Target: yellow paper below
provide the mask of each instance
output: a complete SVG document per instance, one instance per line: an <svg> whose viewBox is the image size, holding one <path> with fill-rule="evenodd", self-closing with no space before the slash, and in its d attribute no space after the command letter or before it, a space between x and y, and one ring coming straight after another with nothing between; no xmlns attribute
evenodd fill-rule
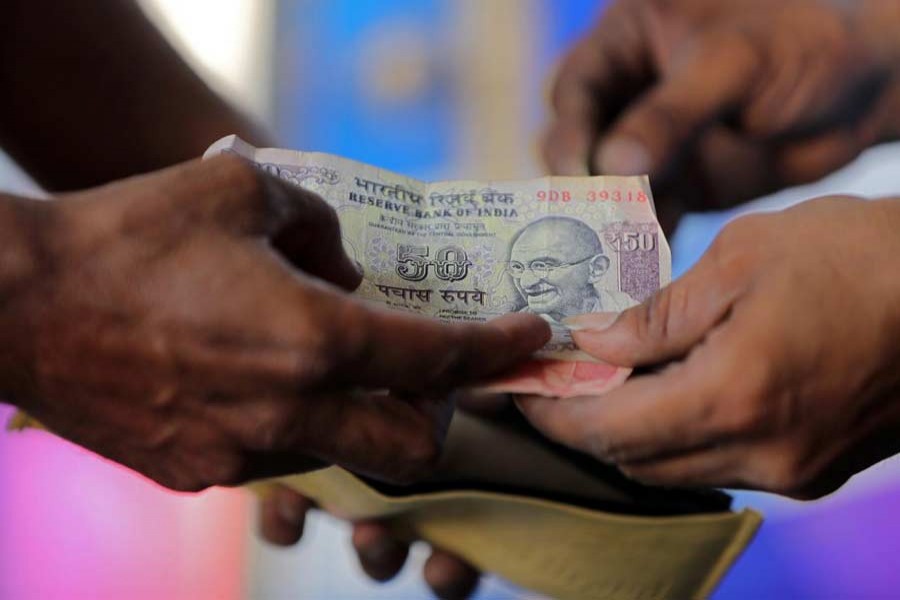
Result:
<svg viewBox="0 0 900 600"><path fill-rule="evenodd" d="M514 584L557 598L595 600L677 600L707 597L750 542L761 522L761 515L750 510L667 517L629 516L598 511L530 496L474 490L445 491L399 496L386 496L344 469L332 467L313 472L257 482L249 486L262 495L272 483L284 484L315 500L321 506L347 519L386 519L400 536L423 540L460 556L484 572L498 574ZM41 428L41 424L20 412L8 423L9 429ZM474 420L457 420L476 436L483 435ZM464 433L454 437L463 449L473 445ZM493 436L504 435L495 430Z"/></svg>
<svg viewBox="0 0 900 600"><path fill-rule="evenodd" d="M321 505L351 519L387 518L398 531L412 535L461 556L479 569L499 575L516 584L557 598L626 600L703 598L708 596L754 535L762 519L753 510L673 517L642 517L611 514L530 497L479 491L454 491L395 497L383 495L350 473L336 466L322 470L276 480L317 501ZM255 485L263 493L266 482Z"/></svg>

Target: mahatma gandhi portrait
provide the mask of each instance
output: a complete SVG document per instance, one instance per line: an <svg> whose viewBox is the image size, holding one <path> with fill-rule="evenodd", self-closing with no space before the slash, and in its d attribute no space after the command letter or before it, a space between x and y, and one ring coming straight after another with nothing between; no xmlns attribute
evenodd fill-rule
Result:
<svg viewBox="0 0 900 600"><path fill-rule="evenodd" d="M610 259L605 255L598 233L580 219L558 216L550 216L534 221L519 231L511 240L508 267L508 272L517 290L527 304L519 311L540 314L556 321L578 314L608 310L612 307L604 307L595 285L609 269Z"/></svg>

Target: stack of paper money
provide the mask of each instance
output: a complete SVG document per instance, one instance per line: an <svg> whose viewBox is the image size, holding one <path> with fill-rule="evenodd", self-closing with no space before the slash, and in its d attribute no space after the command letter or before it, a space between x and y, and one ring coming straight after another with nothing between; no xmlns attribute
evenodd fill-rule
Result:
<svg viewBox="0 0 900 600"><path fill-rule="evenodd" d="M630 371L599 362L575 348L564 319L583 313L617 312L641 302L670 281L670 250L656 218L647 177L547 177L524 181L455 181L426 183L343 158L320 153L254 148L233 135L212 144L205 157L227 152L246 158L268 173L315 192L337 210L346 249L364 271L364 281L356 294L394 309L414 312L446 321L483 321L512 311L539 314L551 324L554 336L531 363L491 386L493 390L563 397L603 392L623 382Z"/></svg>

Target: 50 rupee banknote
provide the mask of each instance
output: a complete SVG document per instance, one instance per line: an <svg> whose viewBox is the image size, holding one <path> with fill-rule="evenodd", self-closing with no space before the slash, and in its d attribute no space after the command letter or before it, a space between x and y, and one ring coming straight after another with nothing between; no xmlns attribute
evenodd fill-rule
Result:
<svg viewBox="0 0 900 600"><path fill-rule="evenodd" d="M671 280L671 252L655 215L649 182L646 177L548 177L519 181L449 181L426 183L355 161L323 153L253 147L234 135L215 142L205 154L206 158L225 153L241 156L267 173L318 194L337 211L345 249L365 275L356 295L395 310L407 311L449 322L482 322L510 312L527 312L539 315L550 323L554 337L528 363L487 386L489 390L563 397L602 393L624 382L631 370L603 363L576 348L564 319L583 313L616 313L645 300Z"/></svg>

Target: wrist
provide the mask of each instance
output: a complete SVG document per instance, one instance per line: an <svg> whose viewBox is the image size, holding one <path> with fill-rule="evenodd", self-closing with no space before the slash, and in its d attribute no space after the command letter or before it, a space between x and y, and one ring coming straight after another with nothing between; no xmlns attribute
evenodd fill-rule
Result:
<svg viewBox="0 0 900 600"><path fill-rule="evenodd" d="M49 216L52 203L0 194L0 401L7 402L22 408L32 380L33 364L29 348L33 345L33 337L30 333L30 320L24 309L28 304L28 298L45 267L41 240L46 236L45 223Z"/></svg>

